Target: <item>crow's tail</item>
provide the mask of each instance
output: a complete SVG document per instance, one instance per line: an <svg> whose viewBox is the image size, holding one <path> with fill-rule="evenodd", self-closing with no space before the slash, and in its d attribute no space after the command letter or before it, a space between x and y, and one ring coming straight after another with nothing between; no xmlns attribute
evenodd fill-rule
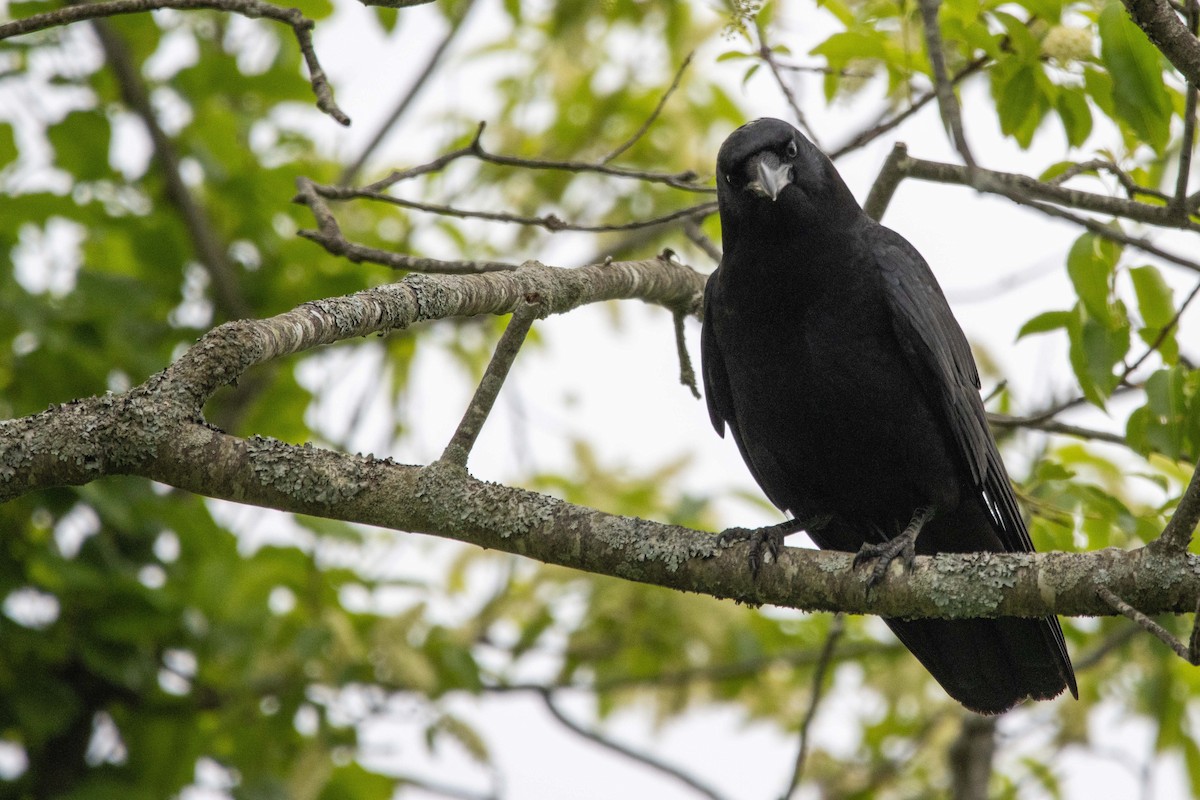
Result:
<svg viewBox="0 0 1200 800"><path fill-rule="evenodd" d="M950 695L968 708L982 714L999 714L1026 698L1050 699L1068 688L1077 699L1078 692L1072 668L1066 653L1060 626L1055 617L1039 619L1008 618L947 620L939 619L900 620L884 619L890 628Z"/></svg>

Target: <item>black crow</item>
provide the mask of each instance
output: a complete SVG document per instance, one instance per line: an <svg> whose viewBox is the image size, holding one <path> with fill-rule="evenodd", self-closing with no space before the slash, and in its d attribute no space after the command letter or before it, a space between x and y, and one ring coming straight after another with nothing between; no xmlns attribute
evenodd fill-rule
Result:
<svg viewBox="0 0 1200 800"><path fill-rule="evenodd" d="M725 255L706 285L702 342L704 384L712 422L722 436L727 425L755 479L772 502L806 527L819 548L860 553L855 562L878 558L871 580L877 583L894 557L938 552L1026 552L1034 550L984 413L978 374L969 346L925 260L907 240L866 216L828 158L788 123L762 118L738 129L722 144L717 161L718 199ZM886 620L888 625L953 698L979 713L999 714L1025 698L1047 699L1077 687L1059 623L1053 616L1040 619ZM777 553L787 525L769 531L752 546L752 568L757 569L763 546Z"/></svg>

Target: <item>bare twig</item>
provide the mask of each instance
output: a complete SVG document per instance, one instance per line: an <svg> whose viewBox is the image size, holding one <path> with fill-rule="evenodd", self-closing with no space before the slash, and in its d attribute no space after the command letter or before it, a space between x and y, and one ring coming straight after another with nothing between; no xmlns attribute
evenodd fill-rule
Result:
<svg viewBox="0 0 1200 800"><path fill-rule="evenodd" d="M1184 118L1184 126L1180 146L1180 156L1175 191L1171 206L1174 211L1182 217L1186 217L1188 213L1187 204L1187 195L1195 137L1197 99L1196 95L1197 83L1189 79L1185 86L1186 96ZM1194 39L1200 24L1200 8L1195 0L1187 0L1187 14L1188 28Z"/></svg>
<svg viewBox="0 0 1200 800"><path fill-rule="evenodd" d="M1200 466L1194 472L1171 518L1159 537L1150 546L1164 549L1168 552L1182 554L1186 552L1198 523L1200 523Z"/></svg>
<svg viewBox="0 0 1200 800"><path fill-rule="evenodd" d="M1194 665L1199 663L1192 660L1192 651L1176 637L1148 616L1120 598L1106 586L1101 585L1096 588L1097 595L1120 613L1135 622L1139 627L1157 637L1183 659Z"/></svg>
<svg viewBox="0 0 1200 800"><path fill-rule="evenodd" d="M1123 0L1124 4L1135 22L1192 86L1200 86L1200 42L1179 18L1174 10L1166 0Z"/></svg>
<svg viewBox="0 0 1200 800"><path fill-rule="evenodd" d="M343 125L350 125L350 118L336 105L330 85L313 49L311 32L315 24L295 8L283 8L258 0L109 0L102 2L72 5L0 25L0 40L85 20L126 14L139 13L166 8L181 10L208 9L235 13L251 18L266 18L291 26L309 70L311 85L316 96L318 108Z"/></svg>
<svg viewBox="0 0 1200 800"><path fill-rule="evenodd" d="M837 643L844 631L844 618L842 614L835 614L833 618L818 661L814 671L809 705L800 726L798 751L788 786L781 796L781 800L787 800L792 797L801 784L809 749L809 732L822 698L825 680Z"/></svg>
<svg viewBox="0 0 1200 800"><path fill-rule="evenodd" d="M918 4L922 15L927 52L933 73L936 93L943 123L951 133L953 144L969 168L974 168L976 163L967 143L957 98L947 72L938 16L940 0L919 0Z"/></svg>
<svg viewBox="0 0 1200 800"><path fill-rule="evenodd" d="M907 146L903 143L897 142L884 163L878 176L873 184L863 208L865 213L872 219L877 221L881 220L901 180L906 176L902 165L907 156Z"/></svg>
<svg viewBox="0 0 1200 800"><path fill-rule="evenodd" d="M723 800L722 796L713 789L685 772L645 753L623 745L599 733L585 728L565 715L556 704L550 691L541 691L541 697L545 706L552 716L561 724L576 734L610 750L647 766L686 785L695 791L713 800Z"/></svg>
<svg viewBox="0 0 1200 800"><path fill-rule="evenodd" d="M655 108L635 133L623 143L599 161L599 165L607 165L631 147L644 136L661 112L669 98L676 90L680 84L683 75L692 60L694 51L686 56L675 74L672 82L660 99Z"/></svg>
<svg viewBox="0 0 1200 800"><path fill-rule="evenodd" d="M473 157L486 163L515 168L534 170L548 170L581 173L594 173L615 177L665 185L681 190L707 194L715 194L715 189L701 184L696 172L664 173L634 169L584 161L565 161L511 156L492 153L483 147L481 139L486 123L480 122L475 135L468 145L445 154L427 164L404 170L393 171L388 177L362 188L368 191L382 191L401 181L440 170L453 161L465 157Z"/></svg>
<svg viewBox="0 0 1200 800"><path fill-rule="evenodd" d="M697 400L701 397L698 387L695 372L687 348L684 333L684 321L687 314L682 311L677 311L673 313L675 339L680 367L680 383L689 389Z"/></svg>
<svg viewBox="0 0 1200 800"><path fill-rule="evenodd" d="M498 343L489 364L455 433L442 454L441 459L465 467L470 453L481 430L492 409L513 362L523 343L532 323L542 309L540 298L535 294L525 296L525 302L517 307Z"/></svg>
<svg viewBox="0 0 1200 800"><path fill-rule="evenodd" d="M1033 200L1040 200L1082 210L1122 217L1163 227L1178 228L1200 232L1200 225L1190 220L1180 220L1169 208L1065 187L1051 182L1044 182L1022 174L1004 172L977 167L973 170L957 165L909 157L905 149L898 157L895 167L903 176L939 183L947 183L971 187L984 192L1001 195L1028 205ZM1196 263L1189 261L1181 265L1196 268Z"/></svg>
<svg viewBox="0 0 1200 800"><path fill-rule="evenodd" d="M1022 428L1038 430L1045 432L1067 435L1090 440L1102 441L1120 445L1128 446L1128 442L1125 437L1115 433L1082 427L1047 419L1033 419L1009 416L1004 414L988 413L987 417L990 424L1004 428Z"/></svg>
<svg viewBox="0 0 1200 800"><path fill-rule="evenodd" d="M397 269L416 272L450 274L472 274L515 270L518 265L501 262L466 260L450 261L412 256L360 245L350 242L344 237L336 220L325 201L318 193L312 181L306 178L297 179L298 193L294 201L307 205L317 221L319 230L300 229L296 234L319 244L332 254L344 257L355 263L375 263Z"/></svg>
<svg viewBox="0 0 1200 800"><path fill-rule="evenodd" d="M820 146L819 140L807 120L806 116L800 106L792 88L782 75L780 67L766 38L766 33L760 19L755 17L755 25L759 43L758 55L768 67L791 109L798 125L815 145Z"/></svg>
<svg viewBox="0 0 1200 800"><path fill-rule="evenodd" d="M1148 346L1145 352L1132 363L1126 367L1117 383L1125 383L1131 374L1152 354L1158 351L1167 338L1177 327L1182 315L1190 304L1200 295L1200 283L1197 283L1192 289L1168 322L1162 327Z"/></svg>
<svg viewBox="0 0 1200 800"><path fill-rule="evenodd" d="M715 262L719 264L722 258L721 249L704 233L695 219L690 218L683 221L683 229L688 239L699 248Z"/></svg>
<svg viewBox="0 0 1200 800"><path fill-rule="evenodd" d="M1108 159L1092 159L1087 161L1076 163L1069 166L1061 173L1044 182L1056 186L1062 185L1067 181L1084 173L1094 171L1104 171L1116 178L1121 185L1129 199L1134 200L1139 196L1151 197L1164 202L1171 201L1170 196L1151 187L1143 186L1137 183L1129 173L1122 169L1114 162Z"/></svg>
<svg viewBox="0 0 1200 800"><path fill-rule="evenodd" d="M702 217L713 213L718 209L715 201L698 204L649 219L625 223L603 224L588 224L566 221L554 214L531 216L500 212L460 209L450 206L412 201L372 189L340 187L314 184L314 190L323 197L332 200L369 199L405 208L445 216L486 220L505 223L539 227L551 232L569 231L594 233L632 230L663 225L680 219Z"/></svg>
<svg viewBox="0 0 1200 800"><path fill-rule="evenodd" d="M928 91L910 104L908 108L890 117L881 120L871 127L858 133L847 142L828 154L831 160L836 160L850 152L861 148L872 141L897 127L938 96L935 91ZM951 84L955 86L967 77L979 71L990 62L990 57L985 55L977 58L969 63L951 79Z"/></svg>
<svg viewBox="0 0 1200 800"><path fill-rule="evenodd" d="M474 0L466 0L459 11L457 19L450 21L450 27L429 57L424 67L397 103L392 111L357 157L346 167L339 179L339 183L344 185L353 182L368 159L405 113L435 72L443 57L458 34L464 27L465 20L474 4Z"/></svg>

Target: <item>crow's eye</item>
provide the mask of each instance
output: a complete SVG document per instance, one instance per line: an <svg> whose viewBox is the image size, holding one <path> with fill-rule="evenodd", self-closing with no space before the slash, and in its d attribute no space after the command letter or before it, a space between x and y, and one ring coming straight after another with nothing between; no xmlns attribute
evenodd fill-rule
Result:
<svg viewBox="0 0 1200 800"><path fill-rule="evenodd" d="M731 185L732 185L732 175L728 173L726 173L724 177L725 177L726 182Z"/></svg>
<svg viewBox="0 0 1200 800"><path fill-rule="evenodd" d="M798 147L796 142L797 141L793 140L789 142L786 153L788 158L795 158L798 153Z"/></svg>

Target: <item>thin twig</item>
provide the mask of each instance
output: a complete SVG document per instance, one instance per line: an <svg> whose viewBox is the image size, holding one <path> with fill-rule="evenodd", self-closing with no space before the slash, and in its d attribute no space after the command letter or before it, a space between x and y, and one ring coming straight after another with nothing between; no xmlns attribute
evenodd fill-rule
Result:
<svg viewBox="0 0 1200 800"><path fill-rule="evenodd" d="M871 188L863 208L867 216L876 221L881 220L899 184L906 175L902 165L907 156L907 146L903 143L897 142L888 156Z"/></svg>
<svg viewBox="0 0 1200 800"><path fill-rule="evenodd" d="M1115 433L1082 427L1060 422L1050 419L1038 419L1034 420L995 413L987 413L988 422L998 427L1009 428L1022 428L1038 430L1045 432L1072 436L1089 440L1102 441L1129 447L1129 443L1124 436Z"/></svg>
<svg viewBox="0 0 1200 800"><path fill-rule="evenodd" d="M799 126L814 144L820 147L819 141L800 106L792 88L782 75L780 68L767 41L765 30L760 19L755 17L755 25L759 42L758 55L768 67L791 109Z"/></svg>
<svg viewBox="0 0 1200 800"><path fill-rule="evenodd" d="M298 193L294 201L308 206L318 224L319 230L300 229L296 235L319 244L332 254L346 258L354 263L374 263L397 269L415 272L462 275L515 270L518 265L504 262L465 260L451 261L412 256L356 244L346 239L327 204L317 191L312 181L306 178L297 179Z"/></svg>
<svg viewBox="0 0 1200 800"><path fill-rule="evenodd" d="M1000 195L1024 203L1035 199L1088 211L1122 217L1163 227L1176 228L1200 232L1200 225L1188 219L1181 219L1165 206L1145 203L1069 188L1050 182L1041 181L1029 176L976 167L972 169L963 166L911 157L905 152L897 157L896 168L906 177L940 183L947 183L970 187L982 192ZM1187 262L1184 266L1196 268L1195 262Z"/></svg>
<svg viewBox="0 0 1200 800"><path fill-rule="evenodd" d="M465 467L470 453L484 424L489 416L510 369L527 335L532 323L544 309L537 294L526 296L513 312L511 319L500 339L482 378L460 423L440 459Z"/></svg>
<svg viewBox="0 0 1200 800"><path fill-rule="evenodd" d="M1059 186L1071 179L1085 173L1095 171L1106 171L1118 180L1130 200L1135 200L1139 196L1151 197L1165 203L1171 200L1170 196L1151 187L1143 186L1137 183L1131 175L1110 159L1092 159L1087 161L1076 163L1069 166L1061 173L1044 182L1050 185Z"/></svg>
<svg viewBox="0 0 1200 800"><path fill-rule="evenodd" d="M345 169L339 179L339 183L344 185L353 182L366 162L412 104L436 70L448 49L464 26L465 21L474 4L474 0L466 0L459 11L457 19L451 21L449 29L430 56L422 70L406 91L387 118L360 153Z"/></svg>
<svg viewBox="0 0 1200 800"><path fill-rule="evenodd" d="M889 118L883 119L871 127L857 134L847 142L828 154L831 160L836 160L850 152L861 148L872 141L897 127L938 96L935 91L928 91L910 104L908 108ZM951 79L951 84L955 86L967 77L979 71L990 62L990 57L985 55L977 58L968 64Z"/></svg>
<svg viewBox="0 0 1200 800"><path fill-rule="evenodd" d="M844 616L839 613L834 615L813 675L809 706L800 724L798 751L788 787L781 796L781 800L787 800L792 797L801 784L809 748L809 732L823 695L825 678L832 660L836 645L844 630Z"/></svg>
<svg viewBox="0 0 1200 800"><path fill-rule="evenodd" d="M675 74L672 82L662 96L654 109L638 130L627 140L599 161L599 165L607 165L631 147L644 136L661 112L669 98L676 90L680 84L683 75L692 60L694 51L686 56Z"/></svg>
<svg viewBox="0 0 1200 800"><path fill-rule="evenodd" d="M316 96L318 108L343 125L350 125L350 118L336 105L330 85L313 49L311 32L315 24L296 8L283 8L257 0L108 0L104 2L88 3L68 6L0 25L0 40L85 20L127 14L139 13L166 8L181 10L208 9L236 13L251 18L263 17L291 26L309 70L311 85Z"/></svg>
<svg viewBox="0 0 1200 800"><path fill-rule="evenodd" d="M1193 665L1199 663L1192 660L1192 654L1187 646L1172 634L1149 617L1123 600L1105 586L1100 585L1096 589L1097 594L1113 608L1134 622L1144 630L1152 634L1170 647L1176 654Z"/></svg>
<svg viewBox="0 0 1200 800"><path fill-rule="evenodd" d="M715 201L699 204L649 219L617 224L588 224L566 221L556 215L529 216L500 212L461 209L450 206L413 201L370 189L361 189L314 184L315 192L330 200L369 199L405 208L445 216L477 219L544 228L551 232L569 231L594 233L632 230L662 225L689 217L702 217L716 212L717 206Z"/></svg>
<svg viewBox="0 0 1200 800"><path fill-rule="evenodd" d="M680 769L669 765L649 755L616 742L598 733L585 728L569 718L556 706L551 691L543 690L540 694L546 708L558 722L576 734L614 752L643 764L690 787L697 792L714 800L723 800L722 796L713 789Z"/></svg>
<svg viewBox="0 0 1200 800"><path fill-rule="evenodd" d="M1157 352L1171 332L1176 329L1182 315L1187 308L1200 294L1200 283L1197 283L1192 289L1168 322L1160 329L1155 337L1148 346L1146 351L1123 371L1118 383L1125 383L1131 374L1152 354Z"/></svg>
<svg viewBox="0 0 1200 800"><path fill-rule="evenodd" d="M973 169L976 163L968 145L963 127L959 104L946 69L942 40L938 18L939 0L918 0L923 22L927 52L932 70L939 107L944 125L951 133L953 143L966 165Z"/></svg>
<svg viewBox="0 0 1200 800"><path fill-rule="evenodd" d="M362 188L368 191L382 191L401 181L439 170L457 159L470 156L490 164L523 169L561 171L577 173L595 173L615 177L665 185L681 190L707 194L715 194L716 189L700 184L700 175L690 170L677 173L663 173L615 166L584 161L568 161L510 156L493 153L484 148L481 141L482 134L486 127L484 122L480 122L475 135L468 145L445 154L427 164L404 170L393 171L388 177Z"/></svg>
<svg viewBox="0 0 1200 800"><path fill-rule="evenodd" d="M687 348L684 332L684 321L687 314L681 310L673 313L675 338L680 368L680 383L689 389L696 399L700 399L701 395L698 389L695 372Z"/></svg>
<svg viewBox="0 0 1200 800"><path fill-rule="evenodd" d="M1193 474L1171 518L1160 536L1150 545L1181 555L1186 552L1198 523L1200 523L1200 467L1194 469Z"/></svg>
<svg viewBox="0 0 1200 800"><path fill-rule="evenodd" d="M684 232L688 239L699 248L715 262L719 264L722 258L722 253L720 249L703 231L695 219L690 218L684 220L683 227Z"/></svg>
<svg viewBox="0 0 1200 800"><path fill-rule="evenodd" d="M1171 204L1174 211L1184 218L1187 214L1187 195L1192 159L1192 150L1195 143L1196 112L1197 108L1196 84L1189 80L1185 85L1186 98L1184 117L1184 126L1180 146L1180 159L1174 196ZM1188 28L1194 38L1200 25L1200 8L1195 0L1189 0L1187 4L1187 14Z"/></svg>

